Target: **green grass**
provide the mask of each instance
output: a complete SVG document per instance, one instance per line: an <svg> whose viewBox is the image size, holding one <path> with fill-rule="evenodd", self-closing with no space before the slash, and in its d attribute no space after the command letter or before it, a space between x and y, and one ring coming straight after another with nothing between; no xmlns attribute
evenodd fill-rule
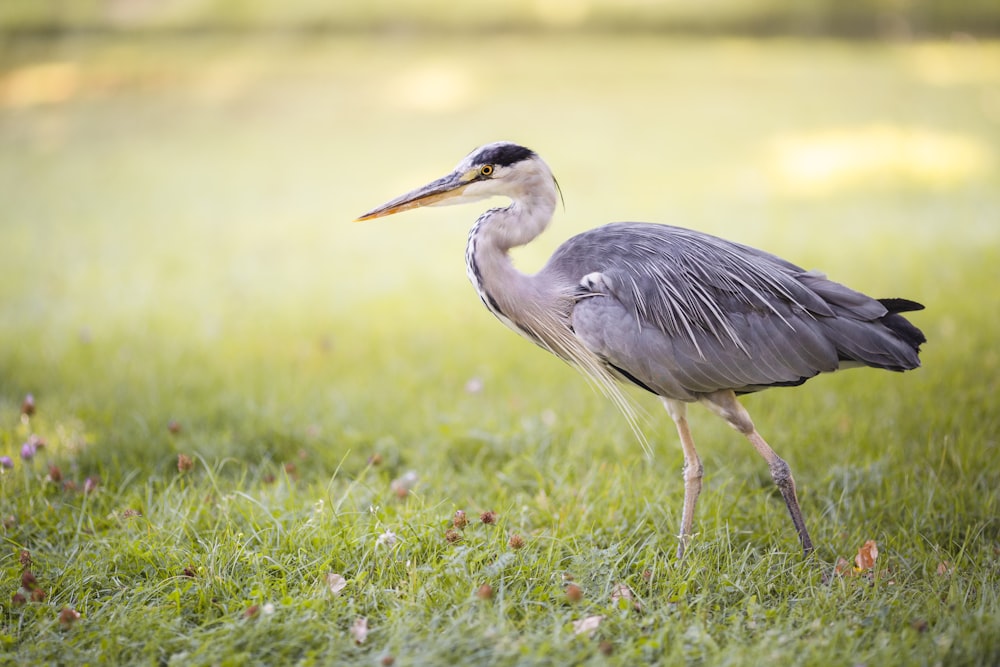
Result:
<svg viewBox="0 0 1000 667"><path fill-rule="evenodd" d="M1000 469L997 463L1000 311L996 291L1000 262L1000 48L995 44L848 45L836 43L495 38L427 43L404 36L379 40L7 43L0 78L0 453L16 461L0 478L4 547L0 555L0 659L11 663L334 664L627 664L989 665L1000 661ZM692 545L683 562L674 558L682 492L677 436L655 402L639 395L655 457L647 459L621 416L570 369L506 331L483 310L464 279L463 244L476 207L422 211L364 225L349 224L356 215L445 171L474 146L504 137L537 148L558 175L567 201L548 234L517 257L530 270L569 234L616 218L671 221L763 247L877 296L908 296L929 306L912 317L928 335L923 369L902 375L855 370L745 399L761 431L792 466L818 554L805 560L766 468L744 440L699 408L691 416L707 474ZM822 579L870 538L881 550L873 575ZM46 598L16 607L24 549ZM473 519L456 544L444 539L457 508ZM31 464L17 455L32 432L48 443ZM574 621L605 616L592 638L574 633ZM642 611L610 595L619 582L629 585ZM403 498L390 485L411 470L419 480ZM362 616L371 628L364 644L355 643L349 629ZM26 422L19 410L25 394L34 394L38 412ZM324 583L329 572L347 579L337 596ZM67 628L58 621L65 606L82 614ZM565 594L571 577L584 593L575 604ZM178 454L193 458L193 470L178 472ZM496 525L479 523L484 510L497 512Z"/></svg>

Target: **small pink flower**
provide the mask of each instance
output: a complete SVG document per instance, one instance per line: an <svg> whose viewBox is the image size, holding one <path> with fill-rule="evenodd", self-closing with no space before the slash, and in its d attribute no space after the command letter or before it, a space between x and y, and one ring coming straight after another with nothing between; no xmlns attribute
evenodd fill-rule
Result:
<svg viewBox="0 0 1000 667"><path fill-rule="evenodd" d="M36 447L35 442L30 441L23 443L21 448L20 453L21 458L25 461L31 461L34 457L36 453Z"/></svg>
<svg viewBox="0 0 1000 667"><path fill-rule="evenodd" d="M38 450L45 447L45 440L34 434L31 434L26 442L23 443L20 451L20 455L23 460L27 462L31 461L36 455Z"/></svg>

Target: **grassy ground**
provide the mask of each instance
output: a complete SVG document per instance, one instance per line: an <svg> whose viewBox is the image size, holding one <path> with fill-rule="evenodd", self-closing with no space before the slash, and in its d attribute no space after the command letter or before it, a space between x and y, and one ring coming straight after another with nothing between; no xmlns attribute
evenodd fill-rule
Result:
<svg viewBox="0 0 1000 667"><path fill-rule="evenodd" d="M1000 659L1000 472L997 462L1000 306L1000 47L993 44L847 45L832 43L499 38L428 43L401 35L379 40L7 43L0 78L0 452L14 462L0 477L4 548L0 552L0 659L12 663L359 664L996 664ZM682 490L677 439L655 402L639 396L656 456L647 460L619 414L572 372L493 322L465 282L461 255L474 208L430 210L360 226L348 222L362 211L442 173L475 145L504 137L541 151L559 177L567 201L551 232L517 257L531 270L567 235L611 219L676 222L769 249L878 296L907 296L929 306L913 318L928 334L923 370L903 375L855 370L745 399L762 432L792 465L818 553L805 560L765 467L746 442L699 409L692 416L707 475L693 545L684 561L674 559ZM867 539L880 546L873 570L823 583L839 557L851 561ZM47 443L29 463L19 453L34 433ZM470 525L445 537L459 508ZM36 413L22 417L22 400L31 393ZM591 635L575 624L603 616Z"/></svg>

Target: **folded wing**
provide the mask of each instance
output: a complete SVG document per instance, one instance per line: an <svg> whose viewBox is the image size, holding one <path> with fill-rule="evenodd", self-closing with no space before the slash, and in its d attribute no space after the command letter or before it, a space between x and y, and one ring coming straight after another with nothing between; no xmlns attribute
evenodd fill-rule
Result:
<svg viewBox="0 0 1000 667"><path fill-rule="evenodd" d="M816 374L858 364L903 371L919 365L918 351L924 337L898 313L922 307L903 298L879 301L767 253L706 234L670 226L639 223L613 223L576 236L561 246L543 270L580 284L571 320L575 334L618 375L659 395L686 400L724 388L748 393L768 387L800 384Z"/></svg>

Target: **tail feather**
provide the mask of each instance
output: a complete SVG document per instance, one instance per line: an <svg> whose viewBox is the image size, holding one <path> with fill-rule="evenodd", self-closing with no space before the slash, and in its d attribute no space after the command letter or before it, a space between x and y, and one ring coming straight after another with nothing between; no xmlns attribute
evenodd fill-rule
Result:
<svg viewBox="0 0 1000 667"><path fill-rule="evenodd" d="M836 317L826 321L830 334L830 340L836 345L839 361L896 371L910 370L920 366L919 354L921 344L927 341L923 333L900 313L922 309L923 305L904 299L878 299L887 312L874 319L845 317Z"/></svg>
<svg viewBox="0 0 1000 667"><path fill-rule="evenodd" d="M910 300L899 298L878 299L889 312L879 320L903 341L913 348L914 352L919 353L920 347L927 339L921 330L898 313L916 311L924 309L922 304Z"/></svg>
<svg viewBox="0 0 1000 667"><path fill-rule="evenodd" d="M882 298L877 300L888 310L890 314L923 310L925 308L923 304L903 298Z"/></svg>

